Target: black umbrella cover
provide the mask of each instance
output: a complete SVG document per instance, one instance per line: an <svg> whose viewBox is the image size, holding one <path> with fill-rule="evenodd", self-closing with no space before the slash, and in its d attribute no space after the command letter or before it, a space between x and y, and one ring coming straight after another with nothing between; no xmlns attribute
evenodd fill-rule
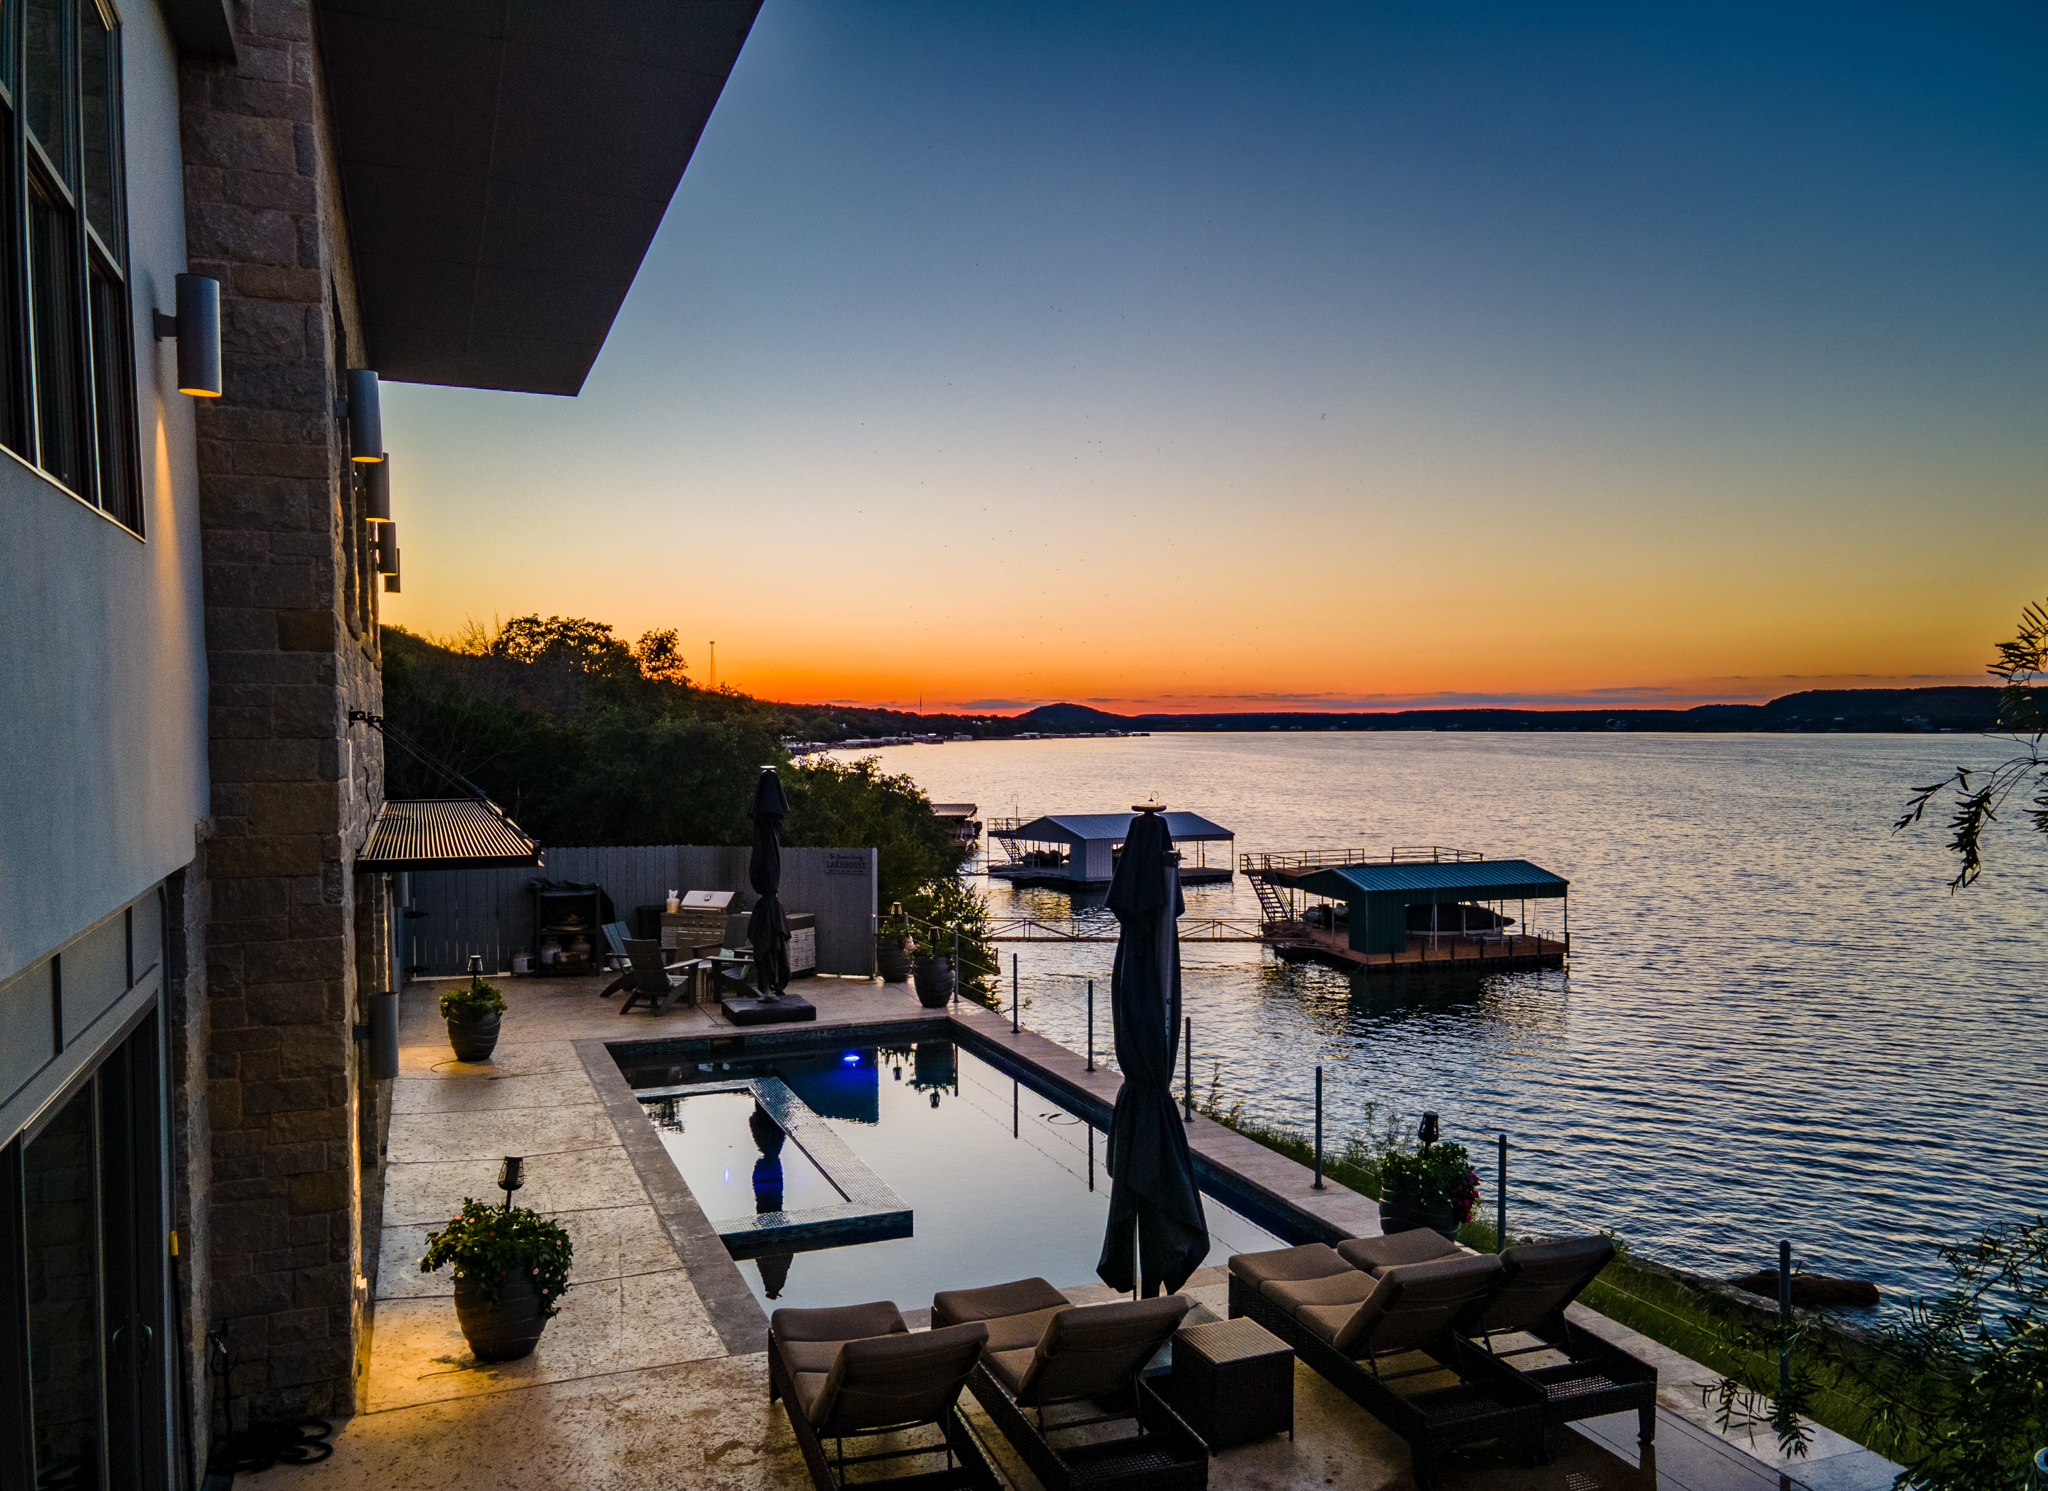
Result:
<svg viewBox="0 0 2048 1491"><path fill-rule="evenodd" d="M1208 1254L1209 1238L1183 1123L1170 1089L1180 1028L1181 991L1176 920L1184 908L1165 819L1147 811L1134 820L1115 869L1107 904L1121 923L1111 987L1115 1049L1124 1077L1107 1135L1106 1166L1113 1180L1108 1222L1097 1275L1114 1290L1131 1291L1142 1281L1146 1294L1177 1291Z"/></svg>
<svg viewBox="0 0 2048 1491"><path fill-rule="evenodd" d="M774 767L763 767L752 809L754 836L748 879L758 899L749 919L748 934L754 957L757 990L765 997L779 997L789 981L788 948L790 933L786 915L778 897L781 874L779 827L789 808Z"/></svg>

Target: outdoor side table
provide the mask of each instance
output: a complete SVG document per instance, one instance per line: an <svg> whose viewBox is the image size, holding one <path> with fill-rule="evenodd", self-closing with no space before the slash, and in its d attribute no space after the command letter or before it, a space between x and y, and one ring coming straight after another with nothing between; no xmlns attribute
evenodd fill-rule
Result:
<svg viewBox="0 0 2048 1491"><path fill-rule="evenodd" d="M1176 1408L1213 1451L1284 1431L1293 1435L1294 1353L1289 1346L1251 1319L1240 1318L1181 1328L1173 1338L1171 1393Z"/></svg>

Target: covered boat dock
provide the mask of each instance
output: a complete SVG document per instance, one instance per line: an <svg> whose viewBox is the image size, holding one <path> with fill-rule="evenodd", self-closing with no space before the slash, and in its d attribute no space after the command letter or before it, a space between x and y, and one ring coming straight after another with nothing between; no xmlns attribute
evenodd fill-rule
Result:
<svg viewBox="0 0 2048 1491"><path fill-rule="evenodd" d="M1031 819L997 819L990 825L988 838L1004 847L1006 862L990 864L988 875L1011 883L1069 889L1106 889L1112 880L1115 861L1136 813L1046 815ZM1191 812L1164 812L1170 835L1183 856L1180 874L1182 885L1228 882L1233 876L1230 854L1234 833ZM1226 846L1212 864L1211 844Z"/></svg>
<svg viewBox="0 0 2048 1491"><path fill-rule="evenodd" d="M1261 896L1265 940L1283 957L1309 958L1352 971L1391 971L1438 963L1501 962L1524 966L1562 966L1569 947L1568 880L1524 859L1487 859L1473 852L1429 846L1396 849L1383 856L1281 855L1247 856L1244 867ZM1531 923L1531 906L1555 909L1557 924L1539 929Z"/></svg>

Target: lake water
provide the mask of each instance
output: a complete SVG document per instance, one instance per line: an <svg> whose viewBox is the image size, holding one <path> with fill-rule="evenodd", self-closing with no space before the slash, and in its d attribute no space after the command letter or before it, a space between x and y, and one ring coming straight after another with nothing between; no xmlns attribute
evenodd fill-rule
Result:
<svg viewBox="0 0 2048 1491"><path fill-rule="evenodd" d="M1965 736L1290 733L906 746L877 752L885 769L910 774L935 800L978 802L983 816L1122 810L1147 798L1206 815L1236 832L1239 852L1434 843L1530 859L1572 880L1570 970L1369 980L1278 960L1257 945L1184 945L1185 1002L1194 1024L1195 1085L1262 1118L1307 1130L1315 1064L1325 1065L1329 1141L1391 1116L1409 1133L1425 1108L1475 1153L1490 1217L1495 1133L1510 1135L1510 1229L1612 1228L1641 1254L1724 1275L1775 1265L1777 1238L1791 1237L1802 1266L1869 1277L1891 1290L1934 1289L1944 1276L1935 1249L1987 1224L2048 1211L2048 841L2014 826L1997 832L1985 880L1951 898L1940 829L1890 833L1907 792L1952 768L2002 760L1999 744ZM1082 978L1098 978L1099 1044L1107 1049L1110 944L1004 946L1020 954L1027 1024L1078 1050L1085 1038ZM995 914L1113 918L1067 894L996 883L987 886ZM1241 877L1230 885L1188 890L1188 916L1257 916L1256 897Z"/></svg>

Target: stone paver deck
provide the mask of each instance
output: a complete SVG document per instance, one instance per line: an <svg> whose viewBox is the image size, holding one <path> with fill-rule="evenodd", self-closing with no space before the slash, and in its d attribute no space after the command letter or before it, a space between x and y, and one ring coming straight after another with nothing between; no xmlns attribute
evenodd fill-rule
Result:
<svg viewBox="0 0 2048 1491"><path fill-rule="evenodd" d="M338 1427L333 1458L314 1470L286 1467L240 1479L257 1489L316 1483L327 1491L423 1491L427 1488L590 1488L595 1491L800 1487L809 1483L781 1408L767 1403L762 1314L678 1178L647 1160L659 1151L601 1043L735 1033L712 1009L620 1016L597 980L508 979L504 1039L490 1064L453 1061L435 1007L437 986L416 986L405 995L401 1073L395 1085L374 1333L362 1411ZM1744 1445L1714 1432L1699 1397L1706 1369L1586 1311L1585 1322L1659 1364L1663 1387L1655 1448L1637 1446L1633 1414L1592 1421L1563 1436L1555 1463L1526 1468L1482 1451L1453 1460L1444 1486L1512 1491L1874 1491L1891 1483L1886 1463L1823 1429L1811 1460L1782 1466L1767 1440ZM466 1195L493 1200L500 1158L510 1152L527 1157L520 1203L557 1217L576 1241L570 1287L535 1353L523 1361L486 1367L470 1359L455 1320L449 1277L418 1271L427 1231L452 1216ZM1313 1372L1296 1367L1296 1435L1223 1451L1211 1461L1210 1484L1222 1491L1413 1487L1405 1444ZM1377 1205L1339 1186L1314 1193L1305 1168L1199 1116L1189 1131L1196 1152L1351 1235L1378 1231ZM1028 1030L1012 1035L1006 1018L964 1003L949 1013L994 1050L1029 1063L1081 1100L1111 1104L1120 1079ZM821 1025L859 1025L927 1018L905 987L826 978L806 982ZM1006 1477L1022 1491L1038 1486L977 1408L963 1402ZM1225 1314L1225 1271L1206 1267L1187 1286L1205 1313ZM1097 1281L1061 1281L1077 1303L1113 1297Z"/></svg>

